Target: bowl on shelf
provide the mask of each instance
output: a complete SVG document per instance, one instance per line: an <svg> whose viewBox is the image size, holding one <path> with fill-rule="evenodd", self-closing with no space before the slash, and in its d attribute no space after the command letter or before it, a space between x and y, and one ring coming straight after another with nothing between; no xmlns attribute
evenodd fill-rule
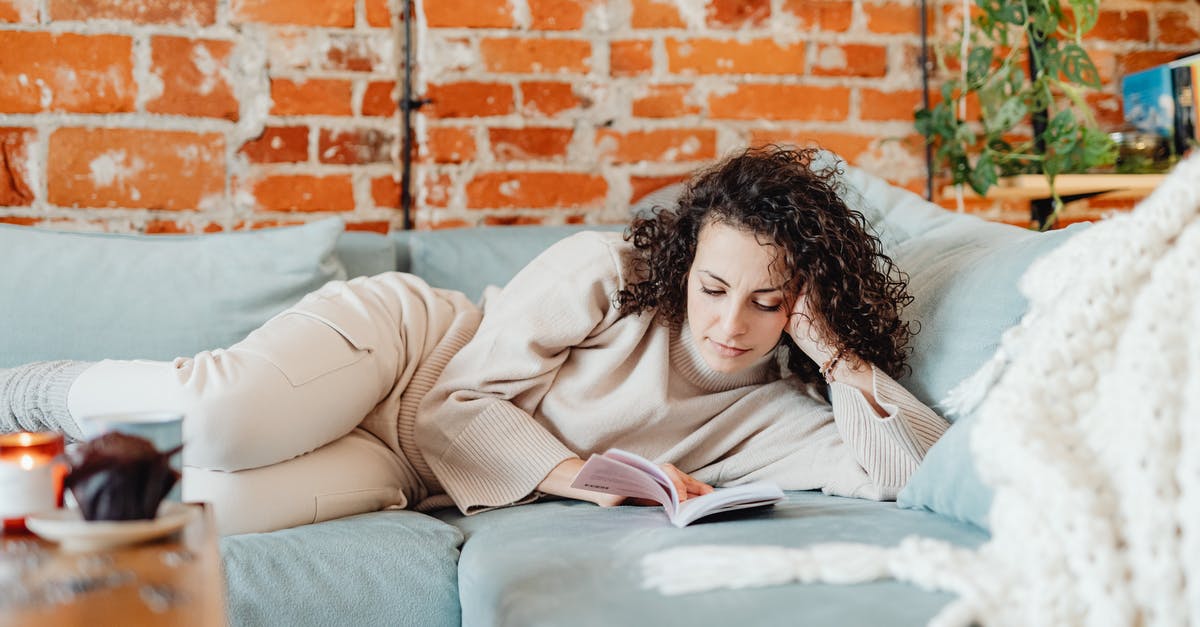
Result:
<svg viewBox="0 0 1200 627"><path fill-rule="evenodd" d="M1126 174L1162 173L1168 171L1175 161L1170 149L1170 139L1165 136L1130 128L1123 128L1109 133L1109 136L1117 146L1118 154L1115 166L1115 172Z"/></svg>

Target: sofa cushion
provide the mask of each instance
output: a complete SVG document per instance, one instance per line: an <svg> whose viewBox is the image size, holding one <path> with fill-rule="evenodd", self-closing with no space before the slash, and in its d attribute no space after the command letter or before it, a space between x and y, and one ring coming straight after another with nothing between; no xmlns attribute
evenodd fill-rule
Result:
<svg viewBox="0 0 1200 627"><path fill-rule="evenodd" d="M502 287L521 269L535 257L556 242L582 230L621 230L625 225L572 225L564 226L489 227L424 231L402 231L391 234L397 245L397 269L418 275L435 287L452 289L464 292L470 299L478 301L485 287L492 285Z"/></svg>
<svg viewBox="0 0 1200 627"><path fill-rule="evenodd" d="M0 368L43 359L170 358L233 344L274 315L329 280L345 277L345 270L333 251L343 227L341 220L331 219L294 227L192 236L152 236L76 233L0 225L0 293L5 295L0 315Z"/></svg>
<svg viewBox="0 0 1200 627"><path fill-rule="evenodd" d="M382 511L272 532L227 536L220 543L227 585L228 618L231 625L287 625L291 627L337 625L369 625L456 626L460 620L456 563L463 536L459 530L432 517L411 511Z"/></svg>
<svg viewBox="0 0 1200 627"><path fill-rule="evenodd" d="M395 270L395 241L388 236L372 232L354 231L345 231L338 238L335 248L335 254L345 267L347 279L362 276L371 276L385 272Z"/></svg>
<svg viewBox="0 0 1200 627"><path fill-rule="evenodd" d="M787 500L770 509L724 514L678 530L668 522L660 507L600 508L584 502L553 501L491 511L464 518L455 511L438 512L438 516L462 528L466 536L458 569L463 626L594 625L688 625L694 627L740 625L925 625L954 595L928 592L894 581L845 586L796 584L744 590L723 590L683 596L664 596L641 587L641 557L659 550L691 544L748 544L799 547L826 542L863 542L890 547L912 533L942 539L967 547L978 546L987 536L979 530L929 513L895 508L894 504L826 496L816 492L789 492Z"/></svg>
<svg viewBox="0 0 1200 627"><path fill-rule="evenodd" d="M924 459L897 498L897 503L900 507L932 511L953 519L973 524L983 529L990 529L988 521L993 495L993 489L983 482L977 468L970 442L976 419L975 415L969 415L956 421L935 445L928 450Z"/></svg>

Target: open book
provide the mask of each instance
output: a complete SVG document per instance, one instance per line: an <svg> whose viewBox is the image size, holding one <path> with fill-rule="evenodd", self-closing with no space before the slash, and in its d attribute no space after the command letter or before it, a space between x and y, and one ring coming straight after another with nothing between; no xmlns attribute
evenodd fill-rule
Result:
<svg viewBox="0 0 1200 627"><path fill-rule="evenodd" d="M689 498L681 503L673 483L657 465L638 455L618 449L610 449L601 455L593 454L578 473L571 487L621 496L649 499L662 504L671 522L677 527L683 527L698 519L714 514L734 510L771 505L783 499L785 495L778 486L769 482L756 482L734 487L716 489L710 494Z"/></svg>

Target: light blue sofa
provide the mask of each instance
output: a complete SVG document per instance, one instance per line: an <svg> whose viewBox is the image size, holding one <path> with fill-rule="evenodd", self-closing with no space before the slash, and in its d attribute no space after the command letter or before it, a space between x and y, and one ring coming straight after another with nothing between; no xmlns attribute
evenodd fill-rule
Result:
<svg viewBox="0 0 1200 627"><path fill-rule="evenodd" d="M222 539L231 625L736 625L924 625L950 598L890 581L852 586L796 585L668 598L640 587L640 556L669 547L703 543L804 545L835 540L892 545L912 533L974 547L987 539L986 517L990 494L973 474L965 416L933 450L901 499L906 507L798 492L773 509L726 517L676 530L656 508L626 507L603 509L585 503L549 501L465 517L452 510L428 515L405 511L385 511L270 533ZM503 284L524 262L577 227L510 227L379 235L341 232L340 222L327 221L286 229L184 238L82 235L0 226L0 368L38 359L123 357L166 358L232 342L274 313L328 280L392 270L414 272L432 283L477 296L487 284ZM915 301L905 315L921 324L905 385L931 405L990 356L1004 330L1018 321L1025 307L1015 282L1032 260L1079 230L1037 234L948 212L858 170L847 170L847 199L867 216L902 269L909 274ZM646 199L638 209L669 200L678 189L669 188Z"/></svg>

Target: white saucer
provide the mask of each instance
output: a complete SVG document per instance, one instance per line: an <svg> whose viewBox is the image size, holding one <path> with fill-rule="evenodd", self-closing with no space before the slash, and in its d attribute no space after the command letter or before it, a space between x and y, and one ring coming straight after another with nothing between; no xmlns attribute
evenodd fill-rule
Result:
<svg viewBox="0 0 1200 627"><path fill-rule="evenodd" d="M85 521L77 509L63 509L29 515L24 522L29 530L47 540L59 543L62 550L69 552L78 552L100 550L133 544L165 536L182 528L191 520L198 510L195 506L171 501L161 503L156 519L148 520L114 521Z"/></svg>

